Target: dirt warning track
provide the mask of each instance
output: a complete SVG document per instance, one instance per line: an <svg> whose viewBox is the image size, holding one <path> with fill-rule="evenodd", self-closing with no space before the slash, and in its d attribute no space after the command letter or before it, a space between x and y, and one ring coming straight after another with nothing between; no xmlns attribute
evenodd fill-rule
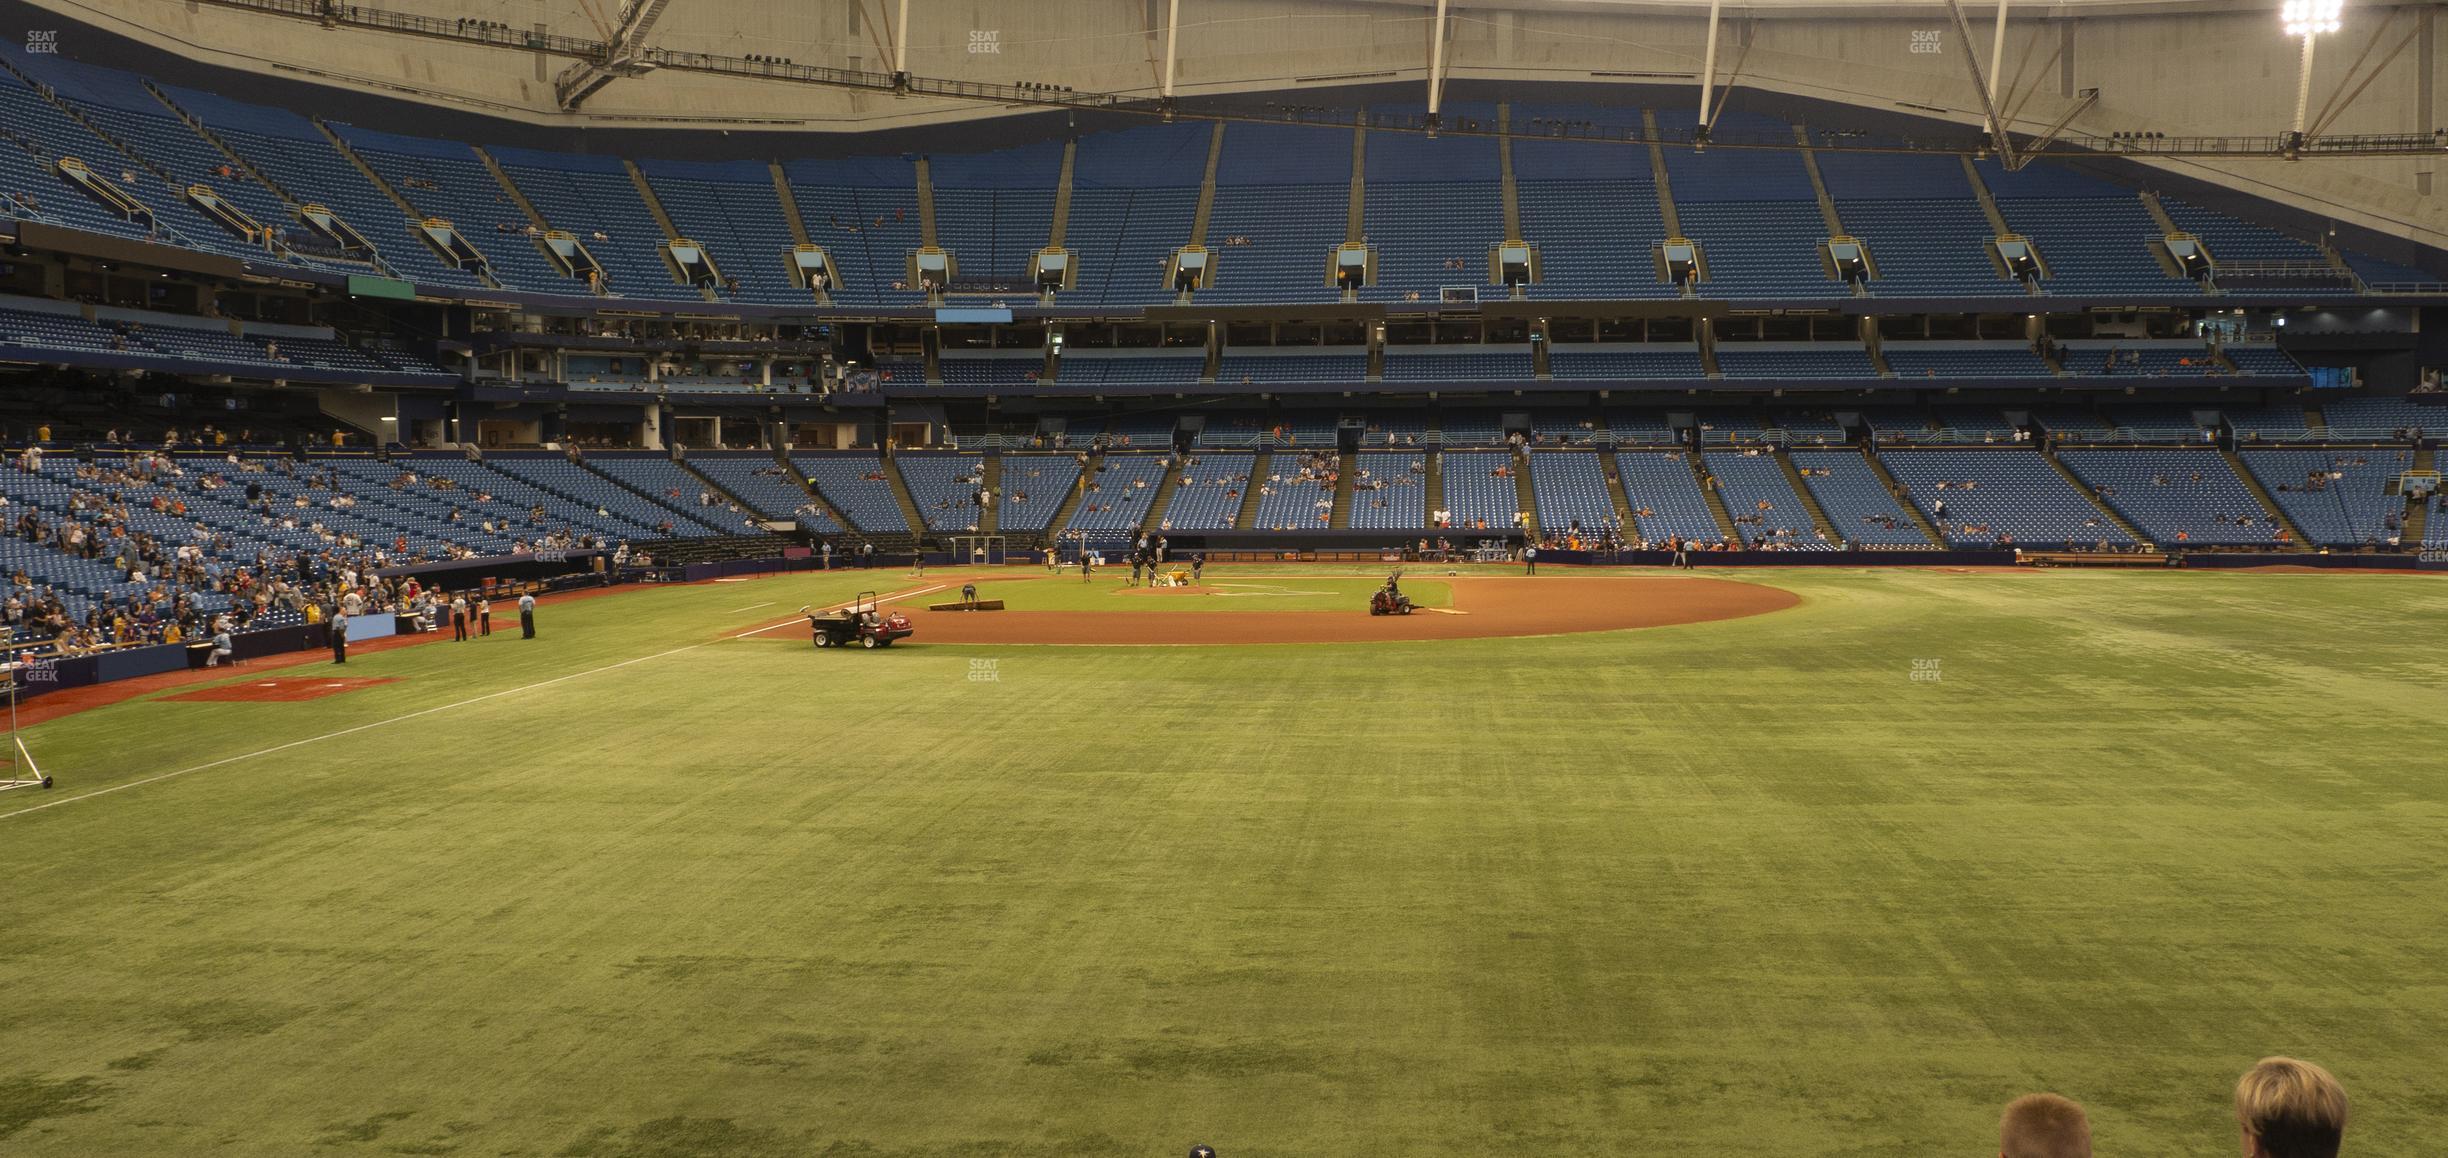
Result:
<svg viewBox="0 0 2448 1158"><path fill-rule="evenodd" d="M1769 613L1797 605L1800 597L1779 588L1711 578L1558 577L1432 577L1452 590L1451 609L1424 609L1408 616L1372 617L1357 602L1349 611L1147 610L1107 613L1088 611L1029 611L1024 593L1008 599L1012 609L1000 612L933 612L902 604L917 630L911 644L1235 645L1279 643L1339 643L1511 637L1610 631L1730 619ZM1212 600L1196 590L1154 597Z"/></svg>

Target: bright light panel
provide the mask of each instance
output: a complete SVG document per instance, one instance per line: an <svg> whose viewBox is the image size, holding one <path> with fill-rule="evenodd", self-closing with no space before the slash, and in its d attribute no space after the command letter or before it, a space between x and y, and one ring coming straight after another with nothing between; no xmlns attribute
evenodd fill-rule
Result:
<svg viewBox="0 0 2448 1158"><path fill-rule="evenodd" d="M2333 33L2339 31L2342 0L2287 0L2282 12L2286 34L2290 36L2305 36Z"/></svg>

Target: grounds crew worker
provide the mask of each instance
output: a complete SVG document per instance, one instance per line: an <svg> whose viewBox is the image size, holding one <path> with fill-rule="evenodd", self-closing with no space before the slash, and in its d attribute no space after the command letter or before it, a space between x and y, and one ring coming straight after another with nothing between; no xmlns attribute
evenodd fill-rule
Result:
<svg viewBox="0 0 2448 1158"><path fill-rule="evenodd" d="M345 616L335 616L330 620L329 640L333 656L332 663L344 665L347 661L347 643L348 621Z"/></svg>
<svg viewBox="0 0 2448 1158"><path fill-rule="evenodd" d="M518 605L523 639L535 639L535 627L534 612L536 601L532 593L521 594Z"/></svg>
<svg viewBox="0 0 2448 1158"><path fill-rule="evenodd" d="M455 635L455 641L464 642L470 640L469 627L469 615L470 609L464 593L454 595L449 605L449 611Z"/></svg>

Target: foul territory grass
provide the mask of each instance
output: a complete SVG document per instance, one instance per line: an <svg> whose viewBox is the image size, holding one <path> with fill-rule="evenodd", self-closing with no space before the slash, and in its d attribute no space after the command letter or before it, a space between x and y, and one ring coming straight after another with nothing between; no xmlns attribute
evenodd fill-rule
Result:
<svg viewBox="0 0 2448 1158"><path fill-rule="evenodd" d="M40 726L30 739L62 787L0 796L0 832L0 1149L12 1154L1155 1155L1207 1141L1229 1157L1373 1153L1979 1154L2005 1099L2052 1088L2090 1105L2103 1154L2229 1153L2228 1085L2264 1053L2319 1059L2353 1092L2355 1153L2425 1153L2448 1125L2438 1063L2448 1032L2448 778L2440 767L2442 584L2403 576L1792 571L1733 575L1797 590L1802 606L1766 617L1618 634L1417 644L1182 649L922 647L835 653L729 637L892 576L795 577L642 592L545 607L541 635L366 654L348 672L400 681L306 704L133 702ZM81 794L251 753L207 770L79 800ZM1282 571L1211 568L1211 579L1273 583Z"/></svg>

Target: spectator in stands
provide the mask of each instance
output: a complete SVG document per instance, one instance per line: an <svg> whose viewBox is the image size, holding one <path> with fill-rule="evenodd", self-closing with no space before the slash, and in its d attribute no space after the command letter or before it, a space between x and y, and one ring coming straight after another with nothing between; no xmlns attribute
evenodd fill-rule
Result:
<svg viewBox="0 0 2448 1158"><path fill-rule="evenodd" d="M2092 1151L2089 1123L2083 1108L2074 1101L2055 1094L2033 1093L2016 1099L2007 1105L2000 1123L2000 1158L2090 1158Z"/></svg>
<svg viewBox="0 0 2448 1158"><path fill-rule="evenodd" d="M2340 1082L2322 1066L2280 1055L2263 1059L2239 1078L2235 1091L2235 1104L2246 1158L2334 1158L2339 1153L2348 1115L2348 1100Z"/></svg>

